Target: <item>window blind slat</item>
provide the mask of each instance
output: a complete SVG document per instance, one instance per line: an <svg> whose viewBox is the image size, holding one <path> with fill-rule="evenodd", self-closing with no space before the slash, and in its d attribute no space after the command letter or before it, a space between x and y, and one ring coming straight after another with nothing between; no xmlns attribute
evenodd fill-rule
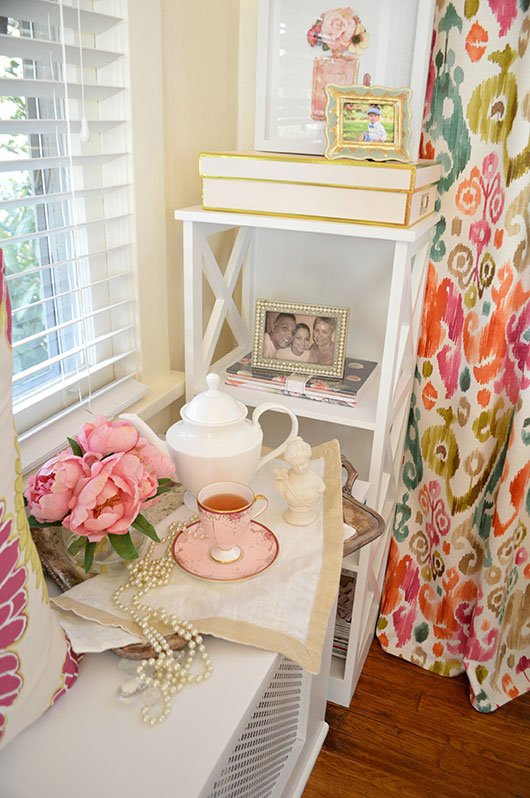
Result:
<svg viewBox="0 0 530 798"><path fill-rule="evenodd" d="M8 133L25 134L29 135L45 133L51 134L60 133L66 133L69 127L72 133L80 133L81 121L78 119L72 120L68 123L66 120L26 119L18 120L0 120L0 133ZM88 124L90 132L99 133L104 133L120 125L125 123L125 120L89 120Z"/></svg>
<svg viewBox="0 0 530 798"><path fill-rule="evenodd" d="M63 200L70 199L84 199L92 197L102 196L111 192L117 191L130 188L130 184L118 184L111 186L106 186L101 188L87 189L83 189L73 192L59 192L52 194L27 195L14 199L0 201L0 210L15 207L28 207L36 205L44 205Z"/></svg>
<svg viewBox="0 0 530 798"><path fill-rule="evenodd" d="M65 84L61 81L57 81L38 79L8 78L0 78L0 96L45 97L53 97L64 99L65 95ZM123 86L111 86L98 84L86 83L84 87L84 94L86 99L92 101L99 101L107 99L123 90ZM83 88L80 83L68 81L67 85L69 98L78 99L82 98Z"/></svg>
<svg viewBox="0 0 530 798"><path fill-rule="evenodd" d="M131 246L131 243L126 243L108 247L104 250L94 250L89 253L80 254L75 258L70 258L58 261L52 261L38 266L32 269L27 268L23 271L6 275L7 283L16 281L17 279L49 269L55 269L62 266L75 263L82 260L88 260L112 253L115 253L120 250Z"/></svg>
<svg viewBox="0 0 530 798"><path fill-rule="evenodd" d="M104 312L110 312L131 303L133 299L125 299L95 310L82 316L63 323L49 327L45 330L12 343L13 349L37 340L49 334L67 329L73 325L82 323L91 319ZM127 272L125 276L131 276Z"/></svg>
<svg viewBox="0 0 530 798"><path fill-rule="evenodd" d="M68 232L72 232L78 229L85 229L97 225L110 224L117 221L123 220L132 215L128 213L112 217L103 218L62 227L52 228L15 237L16 236L0 239L0 247L9 245L22 243L28 240L42 238Z"/></svg>
<svg viewBox="0 0 530 798"><path fill-rule="evenodd" d="M13 376L13 382L14 384L36 373L77 354L81 353L92 347L105 342L134 329L134 325L131 324L98 337L99 338L91 339L81 345L41 362ZM126 355L121 355L118 357L123 357Z"/></svg>
<svg viewBox="0 0 530 798"><path fill-rule="evenodd" d="M101 153L90 155L65 156L21 159L17 158L10 160L0 162L0 172L8 172L49 169L64 166L89 166L107 163L118 158L122 157L127 153L120 152L105 154Z"/></svg>
<svg viewBox="0 0 530 798"><path fill-rule="evenodd" d="M112 280L121 279L127 276L130 276L130 272L123 272L116 275L111 275L100 280L95 280L86 286L75 288L65 292L56 292L53 297L48 297L26 305L18 307L13 309L13 315L19 313L24 312L31 308L34 308L51 301L68 296L72 296L96 286L104 284Z"/></svg>
<svg viewBox="0 0 530 798"><path fill-rule="evenodd" d="M1 7L3 15L23 20L47 25L49 20L52 25L59 25L60 17L60 10L57 2L51 2L47 0L2 0ZM121 18L81 9L80 14L82 32L99 34L123 22ZM77 8L65 4L63 8L64 20L66 27L77 29L78 19Z"/></svg>
<svg viewBox="0 0 530 798"><path fill-rule="evenodd" d="M51 58L56 61L63 62L63 47L61 43L42 39L38 39L22 36L15 36L0 34L0 54L10 57L37 60L42 60ZM85 67L103 67L123 57L122 53L82 47L82 54L78 46L66 44L64 48L68 64L80 65L81 61Z"/></svg>

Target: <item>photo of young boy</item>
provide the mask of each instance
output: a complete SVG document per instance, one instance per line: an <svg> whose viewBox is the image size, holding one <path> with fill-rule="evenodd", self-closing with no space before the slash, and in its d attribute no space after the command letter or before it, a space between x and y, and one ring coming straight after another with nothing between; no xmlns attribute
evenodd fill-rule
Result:
<svg viewBox="0 0 530 798"><path fill-rule="evenodd" d="M342 139L343 143L352 142L375 143L379 142L394 143L395 135L395 120L394 105L390 103L378 103L347 100L342 107Z"/></svg>
<svg viewBox="0 0 530 798"><path fill-rule="evenodd" d="M368 125L367 130L362 133L360 137L360 141L368 141L372 142L379 141L385 141L387 137L385 129L380 121L381 113L381 109L377 106L370 106L367 112Z"/></svg>

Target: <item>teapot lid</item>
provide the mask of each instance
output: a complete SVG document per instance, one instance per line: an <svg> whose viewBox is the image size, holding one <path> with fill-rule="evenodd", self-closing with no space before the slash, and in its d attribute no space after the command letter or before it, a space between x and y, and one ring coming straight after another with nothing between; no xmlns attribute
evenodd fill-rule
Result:
<svg viewBox="0 0 530 798"><path fill-rule="evenodd" d="M214 373L209 373L206 378L209 389L198 394L180 410L183 419L199 424L214 424L221 425L239 421L247 416L247 408L240 402L231 397L228 393L219 390L220 377Z"/></svg>

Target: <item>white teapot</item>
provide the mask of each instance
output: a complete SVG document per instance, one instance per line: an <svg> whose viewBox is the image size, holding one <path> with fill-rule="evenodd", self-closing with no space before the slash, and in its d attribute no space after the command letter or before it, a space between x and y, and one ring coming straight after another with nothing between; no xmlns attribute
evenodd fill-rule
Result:
<svg viewBox="0 0 530 798"><path fill-rule="evenodd" d="M283 452L291 439L298 434L298 418L282 404L271 402L261 404L255 408L251 419L246 418L247 410L245 405L219 389L219 375L212 373L207 376L208 390L200 393L181 409L182 420L172 425L166 433L166 442L162 441L143 420L133 414L122 414L120 418L127 420L150 442L171 458L176 468L176 477L193 496L205 485L211 482L229 480L247 484L260 467ZM258 420L266 410L274 410L289 414L291 421L291 431L282 444L261 458L263 432Z"/></svg>

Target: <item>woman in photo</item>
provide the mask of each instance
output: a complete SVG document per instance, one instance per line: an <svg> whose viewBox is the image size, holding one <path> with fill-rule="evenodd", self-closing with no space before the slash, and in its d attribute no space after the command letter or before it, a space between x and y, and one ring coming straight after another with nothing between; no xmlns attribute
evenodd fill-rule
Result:
<svg viewBox="0 0 530 798"><path fill-rule="evenodd" d="M313 327L313 343L309 351L310 355L309 362L321 365L333 365L335 344L334 339L334 334L336 326L336 319L332 317L326 317L318 316L314 318Z"/></svg>
<svg viewBox="0 0 530 798"><path fill-rule="evenodd" d="M303 362L309 362L310 356L309 350L311 345L311 332L309 326L302 322L296 325L294 336L290 346L277 350L276 359Z"/></svg>

